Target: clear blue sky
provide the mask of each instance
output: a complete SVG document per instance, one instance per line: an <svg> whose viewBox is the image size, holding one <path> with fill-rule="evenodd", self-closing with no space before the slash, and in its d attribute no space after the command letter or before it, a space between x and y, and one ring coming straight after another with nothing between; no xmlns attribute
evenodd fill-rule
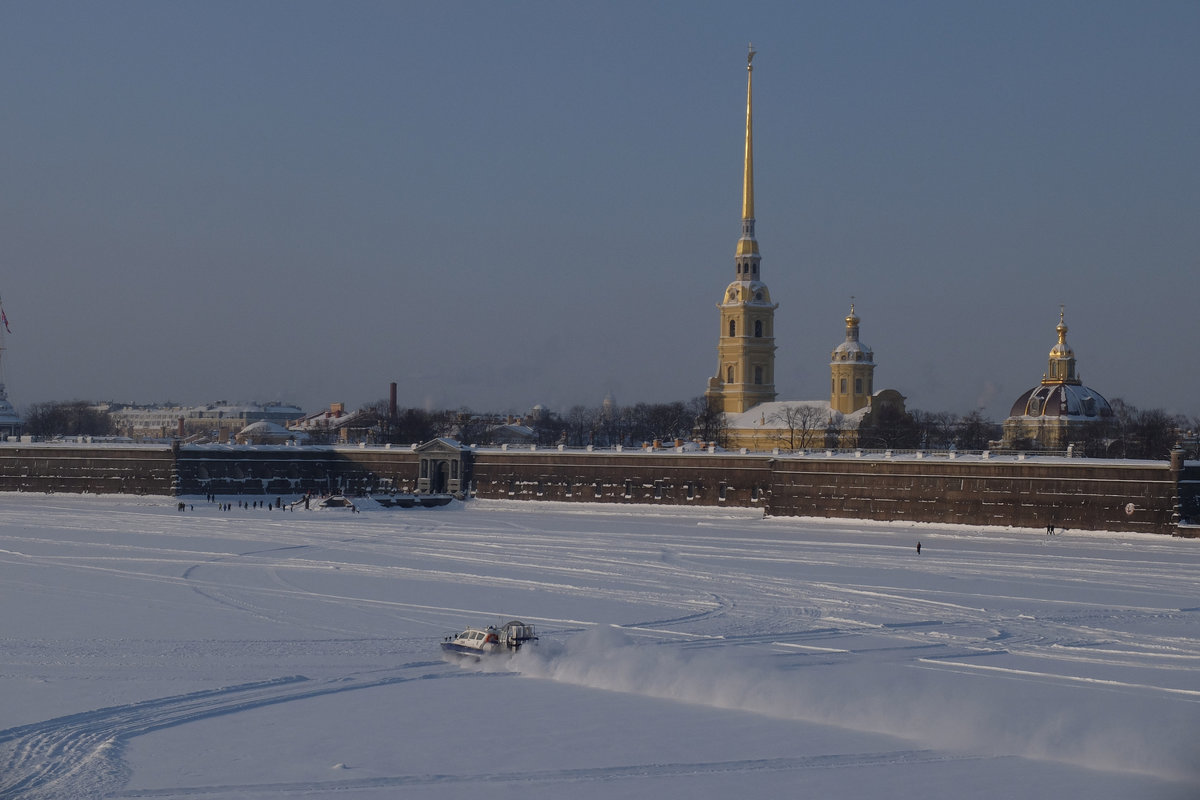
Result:
<svg viewBox="0 0 1200 800"><path fill-rule="evenodd" d="M694 398L716 370L717 302L734 273L733 253L739 229L746 44L755 43L756 228L776 312L777 387L783 400L828 397L828 362L852 294L877 362L876 388L898 388L916 408L964 413L980 405L996 420L1043 374L1062 302L1083 381L1110 398L1200 416L1200 150L1200 2L517 2L155 2L9 2L0 7L0 255L0 291L11 326L3 370L14 404L70 399L140 401L288 400L312 410L336 400L355 406L384 397L394 379L403 405L522 411L539 402L559 411L613 394L619 404Z"/></svg>

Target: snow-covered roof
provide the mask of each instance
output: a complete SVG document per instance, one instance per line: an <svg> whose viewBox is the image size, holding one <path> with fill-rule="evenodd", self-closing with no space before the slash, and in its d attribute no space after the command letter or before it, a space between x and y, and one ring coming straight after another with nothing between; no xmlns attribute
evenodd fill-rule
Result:
<svg viewBox="0 0 1200 800"><path fill-rule="evenodd" d="M285 437L290 435L290 431L284 427L266 420L262 420L251 424L239 431L239 435L272 435Z"/></svg>
<svg viewBox="0 0 1200 800"><path fill-rule="evenodd" d="M873 363L873 351L858 340L846 340L839 344L832 352L832 362L839 362L851 361L865 363Z"/></svg>
<svg viewBox="0 0 1200 800"><path fill-rule="evenodd" d="M853 428L858 426L869 411L869 406L849 414L844 414L834 409L827 400L814 401L774 401L760 404L738 414L726 414L725 423L730 429L741 430L756 428L766 430L784 430L797 427L812 428L821 427Z"/></svg>
<svg viewBox="0 0 1200 800"><path fill-rule="evenodd" d="M760 281L738 280L729 284L726 290L724 303L736 305L771 306L772 303L768 287Z"/></svg>
<svg viewBox="0 0 1200 800"><path fill-rule="evenodd" d="M1031 388L1019 397L1010 411L1010 417L1047 417L1093 419L1111 416L1113 412L1107 400L1097 392L1083 385L1064 383L1062 384L1044 384Z"/></svg>
<svg viewBox="0 0 1200 800"><path fill-rule="evenodd" d="M365 415L363 411L359 410L337 413L327 410L308 415L292 423L288 427L292 430L324 430L341 428L361 420Z"/></svg>

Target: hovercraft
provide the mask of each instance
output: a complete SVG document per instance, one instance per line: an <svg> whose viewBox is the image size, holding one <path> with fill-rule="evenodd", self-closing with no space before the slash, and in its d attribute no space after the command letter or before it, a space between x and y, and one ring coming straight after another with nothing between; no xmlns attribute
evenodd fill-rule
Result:
<svg viewBox="0 0 1200 800"><path fill-rule="evenodd" d="M524 645L538 640L534 627L518 620L512 620L499 627L491 626L484 628L469 627L460 633L445 638L441 643L441 647L444 652L453 655L479 658L486 655L494 655L509 652L514 652Z"/></svg>

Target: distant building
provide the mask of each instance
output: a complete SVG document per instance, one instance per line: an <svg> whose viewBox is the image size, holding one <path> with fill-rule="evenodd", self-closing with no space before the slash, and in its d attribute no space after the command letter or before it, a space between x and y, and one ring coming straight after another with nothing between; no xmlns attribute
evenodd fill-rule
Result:
<svg viewBox="0 0 1200 800"><path fill-rule="evenodd" d="M0 440L11 437L19 438L23 429L23 421L14 408L8 398L5 384L0 381Z"/></svg>
<svg viewBox="0 0 1200 800"><path fill-rule="evenodd" d="M291 431L305 436L310 443L321 444L347 443L365 441L370 437L373 431L377 432L379 420L376 416L359 410L347 412L343 402L330 403L329 409L295 419L286 427Z"/></svg>
<svg viewBox="0 0 1200 800"><path fill-rule="evenodd" d="M154 439L179 438L199 442L227 442L243 429L256 422L265 421L286 427L288 423L303 416L303 411L298 407L283 403L249 404L232 404L222 401L213 404L197 406L161 405L122 405L110 404L107 409L119 434L134 439Z"/></svg>
<svg viewBox="0 0 1200 800"><path fill-rule="evenodd" d="M0 441L10 437L19 438L23 429L23 421L17 413L8 398L2 367L2 361L0 361ZM0 306L0 316L3 324L0 330L0 359L5 349L4 334L8 329L7 317Z"/></svg>
<svg viewBox="0 0 1200 800"><path fill-rule="evenodd" d="M1049 352L1048 368L1039 385L1027 390L1014 402L1009 416L1003 423L1000 447L1006 449L1065 449L1071 444L1086 439L1090 428L1111 418L1113 412L1107 400L1096 391L1082 384L1077 369L1075 354L1066 341L1065 309L1060 309L1060 320L1056 329L1058 340Z"/></svg>
<svg viewBox="0 0 1200 800"><path fill-rule="evenodd" d="M306 433L293 431L275 423L261 420L245 427L234 436L236 444L251 445L273 445L294 443L301 444L305 443L308 437Z"/></svg>

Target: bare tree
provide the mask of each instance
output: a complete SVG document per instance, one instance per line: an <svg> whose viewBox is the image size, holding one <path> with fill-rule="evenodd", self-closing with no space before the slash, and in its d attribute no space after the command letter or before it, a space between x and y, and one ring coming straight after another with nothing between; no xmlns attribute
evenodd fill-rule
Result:
<svg viewBox="0 0 1200 800"><path fill-rule="evenodd" d="M807 449L824 443L827 429L828 413L821 405L798 404L784 406L770 417L770 421L781 426L775 435L775 439L788 450Z"/></svg>
<svg viewBox="0 0 1200 800"><path fill-rule="evenodd" d="M30 406L26 414L24 430L28 434L46 437L62 435L75 436L102 436L115 434L115 424L111 415L107 412L85 401L76 400L65 402L53 402L37 403Z"/></svg>
<svg viewBox="0 0 1200 800"><path fill-rule="evenodd" d="M694 421L693 434L702 441L708 443L713 443L722 448L728 446L728 429L723 411L718 408L716 403L712 402L706 397L701 396L692 399L689 404Z"/></svg>
<svg viewBox="0 0 1200 800"><path fill-rule="evenodd" d="M595 409L576 404L569 410L565 419L565 429L567 433L567 444L571 446L584 446L593 444L599 421L599 412Z"/></svg>
<svg viewBox="0 0 1200 800"><path fill-rule="evenodd" d="M999 438L1000 430L999 426L991 420L984 416L980 410L975 409L959 420L957 437L959 448L971 450L983 450L989 448L989 442Z"/></svg>

